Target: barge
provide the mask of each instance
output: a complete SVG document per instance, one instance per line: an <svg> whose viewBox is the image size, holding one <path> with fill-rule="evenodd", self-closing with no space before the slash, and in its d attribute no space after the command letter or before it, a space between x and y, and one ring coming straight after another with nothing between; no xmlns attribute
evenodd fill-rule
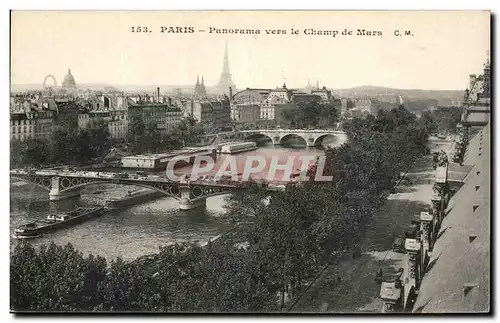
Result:
<svg viewBox="0 0 500 323"><path fill-rule="evenodd" d="M129 195L122 199L111 199L106 201L106 208L112 209L117 208L126 207L150 201L165 195L161 192L157 191L145 190L138 190L140 191L130 192Z"/></svg>
<svg viewBox="0 0 500 323"><path fill-rule="evenodd" d="M232 143L224 145L221 148L221 153L226 154L234 154L242 152L254 150L258 149L257 144L254 142L244 142L240 143Z"/></svg>
<svg viewBox="0 0 500 323"><path fill-rule="evenodd" d="M33 238L38 236L43 233L54 231L80 223L100 215L104 207L100 206L99 207L85 208L78 208L70 212L59 214L49 214L45 220L39 220L25 224L22 226L14 230L14 237L19 238Z"/></svg>

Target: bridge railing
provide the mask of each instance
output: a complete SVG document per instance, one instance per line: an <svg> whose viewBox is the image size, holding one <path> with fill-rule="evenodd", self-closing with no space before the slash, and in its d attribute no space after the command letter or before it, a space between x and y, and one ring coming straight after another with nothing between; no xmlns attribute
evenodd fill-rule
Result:
<svg viewBox="0 0 500 323"><path fill-rule="evenodd" d="M251 184L267 184L273 186L283 186L289 184L291 181L268 181L264 179L253 179L244 181L244 180L235 181L218 177L212 177L208 179L196 179L194 180L182 178L178 181L169 179L163 176L156 175L119 177L115 175L124 173L98 172L88 173L72 172L60 172L41 171L33 172L18 170L11 170L10 175L25 175L46 176L55 177L57 176L62 177L85 178L105 180L113 181L116 180L135 181L139 182L141 181L169 183L175 183L191 185L196 185L242 187L248 186ZM297 183L301 181L293 181Z"/></svg>

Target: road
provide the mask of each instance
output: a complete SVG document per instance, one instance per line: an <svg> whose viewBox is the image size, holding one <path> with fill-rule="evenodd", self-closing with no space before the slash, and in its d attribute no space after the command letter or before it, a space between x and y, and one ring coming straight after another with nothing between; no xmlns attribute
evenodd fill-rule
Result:
<svg viewBox="0 0 500 323"><path fill-rule="evenodd" d="M361 242L362 255L354 260L349 256L330 266L325 271L312 287L307 291L289 312L320 312L351 313L356 312L377 313L382 309L383 303L379 296L381 286L374 281L377 270L382 267L384 279L391 279L399 268L404 268L407 274L407 254L393 252L391 248L395 235L403 232L404 228L410 224L410 217L430 207L430 199L434 177L434 171L432 165L432 156L425 156L417 161L408 172L407 177L412 183L411 185L398 187L395 194L390 195L386 203L378 212L367 229L365 236ZM431 150L442 150L448 151L451 147L451 142L440 141L436 147L436 142L431 142ZM341 277L340 284L336 278Z"/></svg>

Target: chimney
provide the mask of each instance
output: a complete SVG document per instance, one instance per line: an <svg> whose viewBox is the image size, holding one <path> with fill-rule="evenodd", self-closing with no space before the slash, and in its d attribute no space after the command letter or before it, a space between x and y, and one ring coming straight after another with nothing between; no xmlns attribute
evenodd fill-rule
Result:
<svg viewBox="0 0 500 323"><path fill-rule="evenodd" d="M469 89L472 90L473 87L476 80L476 74L471 74L469 75L470 81Z"/></svg>
<svg viewBox="0 0 500 323"><path fill-rule="evenodd" d="M157 87L157 102L160 103L160 87Z"/></svg>
<svg viewBox="0 0 500 323"><path fill-rule="evenodd" d="M232 95L233 97L232 92L232 87L229 87L229 99L232 100Z"/></svg>
<svg viewBox="0 0 500 323"><path fill-rule="evenodd" d="M168 100L169 107L170 106L172 106L172 99L169 95Z"/></svg>

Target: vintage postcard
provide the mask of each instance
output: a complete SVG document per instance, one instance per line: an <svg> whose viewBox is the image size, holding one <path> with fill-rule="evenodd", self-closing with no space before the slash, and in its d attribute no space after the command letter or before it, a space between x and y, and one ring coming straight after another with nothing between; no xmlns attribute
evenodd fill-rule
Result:
<svg viewBox="0 0 500 323"><path fill-rule="evenodd" d="M491 99L490 34L491 12L485 11L15 11L11 11L10 136L10 308L13 313L34 312L282 313L489 313L491 309L490 103Z"/></svg>

